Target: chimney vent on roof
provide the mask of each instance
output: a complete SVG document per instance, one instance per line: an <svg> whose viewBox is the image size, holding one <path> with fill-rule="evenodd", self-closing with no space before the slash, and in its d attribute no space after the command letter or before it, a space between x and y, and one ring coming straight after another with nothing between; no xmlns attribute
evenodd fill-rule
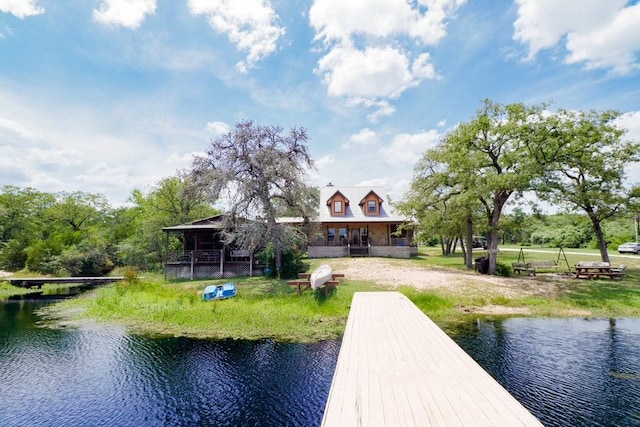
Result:
<svg viewBox="0 0 640 427"><path fill-rule="evenodd" d="M327 187L333 187L333 185L330 181L327 185Z"/></svg>

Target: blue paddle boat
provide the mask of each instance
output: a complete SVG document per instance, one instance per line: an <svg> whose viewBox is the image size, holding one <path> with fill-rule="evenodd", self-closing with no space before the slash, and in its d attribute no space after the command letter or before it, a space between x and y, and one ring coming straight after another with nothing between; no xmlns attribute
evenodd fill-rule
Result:
<svg viewBox="0 0 640 427"><path fill-rule="evenodd" d="M205 288L202 298L205 301L231 298L237 295L237 289L234 283L231 282L218 285L210 285Z"/></svg>

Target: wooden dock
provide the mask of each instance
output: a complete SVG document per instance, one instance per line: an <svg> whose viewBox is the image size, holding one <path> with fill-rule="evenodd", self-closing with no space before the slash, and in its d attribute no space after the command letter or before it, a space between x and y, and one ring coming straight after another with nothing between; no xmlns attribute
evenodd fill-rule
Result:
<svg viewBox="0 0 640 427"><path fill-rule="evenodd" d="M325 427L346 426L542 426L540 422L408 299L398 292L359 292L354 295L322 424Z"/></svg>
<svg viewBox="0 0 640 427"><path fill-rule="evenodd" d="M111 283L124 280L124 277L108 276L110 277L62 277L20 278L8 277L0 279L0 281L8 281L14 286L29 288L32 287L41 287L45 284L102 284Z"/></svg>

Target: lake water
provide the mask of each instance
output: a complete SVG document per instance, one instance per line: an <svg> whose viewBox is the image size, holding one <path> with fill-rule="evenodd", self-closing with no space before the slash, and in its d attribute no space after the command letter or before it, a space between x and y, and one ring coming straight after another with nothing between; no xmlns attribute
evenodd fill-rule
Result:
<svg viewBox="0 0 640 427"><path fill-rule="evenodd" d="M477 321L456 329L456 342L463 348L497 380L547 426L640 426L640 319L537 319L520 318L516 319Z"/></svg>
<svg viewBox="0 0 640 427"><path fill-rule="evenodd" d="M175 338L153 338L130 335L118 328L97 326L80 330L55 330L36 327L38 319L33 310L45 303L32 301L0 302L0 426L168 426L316 426L320 424L341 342L331 341L310 345L277 343L270 341L212 341ZM594 320L572 319L507 319L499 321L474 321L452 330L456 341L547 426L640 426L640 319Z"/></svg>
<svg viewBox="0 0 640 427"><path fill-rule="evenodd" d="M12 302L0 305L0 426L305 426L320 425L340 345L337 340L310 345L275 343L271 341L214 341L167 338L158 339L127 335L121 329L97 327L79 330L55 330L39 328L34 325L37 318L32 311L39 305L31 302Z"/></svg>

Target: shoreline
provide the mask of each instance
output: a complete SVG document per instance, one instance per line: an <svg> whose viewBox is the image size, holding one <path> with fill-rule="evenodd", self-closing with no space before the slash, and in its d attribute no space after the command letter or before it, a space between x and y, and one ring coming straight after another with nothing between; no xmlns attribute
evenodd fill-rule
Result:
<svg viewBox="0 0 640 427"><path fill-rule="evenodd" d="M209 339L271 339L288 342L312 342L340 338L344 332L352 297L355 292L397 290L405 294L426 314L444 330L450 324L481 317L640 317L640 293L633 281L578 280L557 274L541 274L537 276L507 277L479 275L473 272L435 265L422 265L414 259L403 260L383 258L336 258L312 261L312 270L321 263L329 263L334 271L346 274L335 294L327 298L310 291L298 296L286 282L264 277L237 278L238 296L229 300L204 303L198 293L207 285L217 281L167 282L157 277L137 284L106 285L80 297L54 304L43 310L48 327L81 327L85 322L123 326L135 334L178 336Z"/></svg>

